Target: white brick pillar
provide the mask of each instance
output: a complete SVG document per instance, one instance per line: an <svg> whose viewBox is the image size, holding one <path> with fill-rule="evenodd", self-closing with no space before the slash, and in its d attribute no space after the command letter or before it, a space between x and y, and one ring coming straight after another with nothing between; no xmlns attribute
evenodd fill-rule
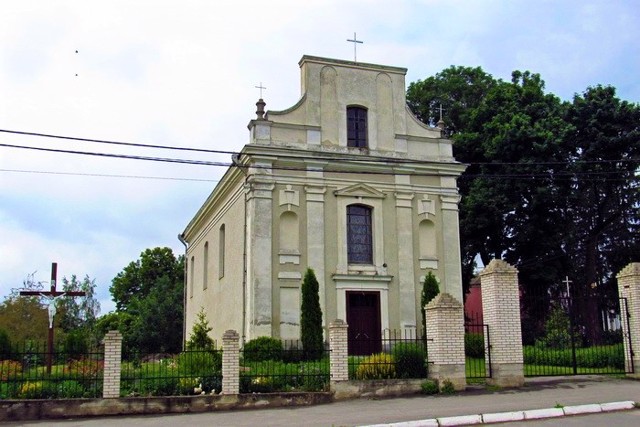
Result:
<svg viewBox="0 0 640 427"><path fill-rule="evenodd" d="M630 263L617 275L619 294L621 301L621 319L623 336L625 359L625 369L627 372L636 371L627 375L634 378L640 378L640 263Z"/></svg>
<svg viewBox="0 0 640 427"><path fill-rule="evenodd" d="M335 319L329 326L330 363L330 373L331 383L342 381L346 381L349 379L348 368L348 343L347 336L348 326L342 319Z"/></svg>
<svg viewBox="0 0 640 427"><path fill-rule="evenodd" d="M223 335L222 352L222 394L231 395L239 394L239 383L240 379L239 366L239 334L234 330L227 330Z"/></svg>
<svg viewBox="0 0 640 427"><path fill-rule="evenodd" d="M112 330L107 333L103 339L104 349L103 391L103 398L120 398L121 363L122 349L122 334L116 330Z"/></svg>
<svg viewBox="0 0 640 427"><path fill-rule="evenodd" d="M494 259L489 264L480 274L483 312L484 323L488 325L490 341L491 367L492 377L487 379L487 383L503 387L518 387L524 385L523 354L518 279L518 269L501 260ZM487 370L489 366L487 359Z"/></svg>
<svg viewBox="0 0 640 427"><path fill-rule="evenodd" d="M464 319L462 303L447 293L440 293L425 306L428 354L428 378L437 379L442 387L444 379L450 381L456 390L464 390L466 386L464 335Z"/></svg>

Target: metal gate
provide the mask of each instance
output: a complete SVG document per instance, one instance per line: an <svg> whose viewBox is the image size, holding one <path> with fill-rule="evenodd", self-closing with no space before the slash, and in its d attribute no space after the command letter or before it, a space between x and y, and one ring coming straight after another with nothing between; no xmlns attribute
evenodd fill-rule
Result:
<svg viewBox="0 0 640 427"><path fill-rule="evenodd" d="M581 375L596 374L621 374L633 372L631 341L628 331L629 316L625 299L608 299L592 297L565 297L547 298L528 298L523 306L523 317L522 321L524 368L525 376Z"/></svg>
<svg viewBox="0 0 640 427"><path fill-rule="evenodd" d="M492 374L491 367L491 347L490 340L489 325L483 323L481 318L476 318L465 321L465 359L466 377L469 379L477 379L490 378Z"/></svg>

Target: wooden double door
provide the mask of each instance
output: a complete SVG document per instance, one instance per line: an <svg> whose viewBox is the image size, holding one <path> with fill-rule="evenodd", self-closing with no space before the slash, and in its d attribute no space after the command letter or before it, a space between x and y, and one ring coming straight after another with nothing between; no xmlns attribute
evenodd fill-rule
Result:
<svg viewBox="0 0 640 427"><path fill-rule="evenodd" d="M348 347L349 355L368 355L380 352L381 348L380 292L346 291L346 309L348 329Z"/></svg>

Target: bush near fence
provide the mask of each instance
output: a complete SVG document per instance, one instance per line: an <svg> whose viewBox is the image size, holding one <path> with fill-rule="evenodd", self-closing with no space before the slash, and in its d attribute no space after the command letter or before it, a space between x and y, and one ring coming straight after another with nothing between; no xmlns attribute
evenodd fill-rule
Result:
<svg viewBox="0 0 640 427"><path fill-rule="evenodd" d="M619 344L579 348L575 349L577 366L581 368L606 368L608 367L623 371L625 366L623 344ZM571 367L573 363L572 348L560 349L554 349L542 348L534 346L523 346L524 363L528 365L557 366Z"/></svg>
<svg viewBox="0 0 640 427"><path fill-rule="evenodd" d="M382 335L386 337L382 339L382 352L366 356L356 356L350 355L348 362L350 379L366 380L381 379L415 379L427 377L427 349L424 341L412 335L407 336L406 331L386 331Z"/></svg>
<svg viewBox="0 0 640 427"><path fill-rule="evenodd" d="M210 394L216 394L221 392L222 378L222 352L218 350L202 350L194 349L185 351L177 355L143 355L124 352L121 368L121 396L160 396Z"/></svg>
<svg viewBox="0 0 640 427"><path fill-rule="evenodd" d="M259 337L246 343L240 353L240 393L259 393L297 391L324 391L328 390L330 376L329 355L328 349L324 349L317 360L304 360L305 356L301 343L297 340L288 340L282 341L276 338L266 337Z"/></svg>
<svg viewBox="0 0 640 427"><path fill-rule="evenodd" d="M0 399L34 399L79 398L98 397L102 395L103 365L103 349L87 349L82 353L78 353L77 347L67 349L59 342L54 348L55 352L51 356L51 373L47 372L46 362L48 353L47 344L28 341L19 345L15 345L3 353L3 358L0 362Z"/></svg>

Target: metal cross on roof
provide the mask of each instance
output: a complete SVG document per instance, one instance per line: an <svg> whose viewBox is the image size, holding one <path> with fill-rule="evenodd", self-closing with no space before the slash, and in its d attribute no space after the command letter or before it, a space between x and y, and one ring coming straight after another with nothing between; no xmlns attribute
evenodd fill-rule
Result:
<svg viewBox="0 0 640 427"><path fill-rule="evenodd" d="M358 40L357 41L356 32L354 32L354 34L353 39L347 39L348 42L352 42L354 45L354 62L357 62L357 52L356 50L358 42L359 44L363 44L365 42Z"/></svg>
<svg viewBox="0 0 640 427"><path fill-rule="evenodd" d="M262 82L260 82L259 86L255 86L256 89L257 87L260 91L260 99L262 99L263 95L262 93L263 89L267 89L266 87L262 86Z"/></svg>

